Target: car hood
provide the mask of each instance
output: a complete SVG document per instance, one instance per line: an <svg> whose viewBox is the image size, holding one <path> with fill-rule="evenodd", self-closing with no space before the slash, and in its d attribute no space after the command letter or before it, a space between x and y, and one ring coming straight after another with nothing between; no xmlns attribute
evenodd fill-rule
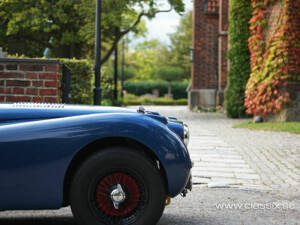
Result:
<svg viewBox="0 0 300 225"><path fill-rule="evenodd" d="M43 119L60 118L74 116L93 114L100 113L137 113L137 111L129 109L115 107L93 106L81 106L75 105L53 104L47 104L25 103L16 103L12 104L0 104L0 121L17 120L34 120Z"/></svg>
<svg viewBox="0 0 300 225"><path fill-rule="evenodd" d="M7 125L19 123L43 120L76 116L93 114L110 113L122 113L141 114L161 122L166 125L174 132L183 140L184 138L184 134L183 123L175 118L171 117L166 117L156 112L146 111L142 106L137 110L123 108L117 107L95 106L71 105L58 104L36 103L14 103L12 104L0 104L0 125Z"/></svg>

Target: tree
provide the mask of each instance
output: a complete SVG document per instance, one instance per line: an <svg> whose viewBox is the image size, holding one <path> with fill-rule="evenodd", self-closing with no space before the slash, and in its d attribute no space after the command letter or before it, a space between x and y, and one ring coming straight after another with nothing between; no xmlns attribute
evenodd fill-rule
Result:
<svg viewBox="0 0 300 225"><path fill-rule="evenodd" d="M172 34L170 34L171 43L170 50L168 56L169 60L169 63L175 66L180 67L184 70L185 78L189 78L191 69L190 52L190 48L192 45L192 11L190 11L183 15L177 28L176 32Z"/></svg>
<svg viewBox="0 0 300 225"><path fill-rule="evenodd" d="M181 67L169 66L165 66L160 68L159 67L157 74L159 79L168 81L169 82L175 81L179 81L183 80L184 71L183 70Z"/></svg>
<svg viewBox="0 0 300 225"><path fill-rule="evenodd" d="M36 57L42 56L45 48L49 48L53 57L82 58L88 55L92 57L94 53L95 21L95 0L2 0L0 2L0 46L4 47L6 51L12 54L23 54L27 56ZM139 25L143 17L153 18L157 13L170 11L172 9L162 10L156 0L102 0L102 43L103 57L101 61L102 64L107 61L116 46L123 36L131 31L137 34L144 30ZM183 12L184 6L182 0L168 0L171 6L179 13Z"/></svg>
<svg viewBox="0 0 300 225"><path fill-rule="evenodd" d="M189 12L183 15L175 33L171 34L170 33L171 45L169 46L156 40L157 39L147 40L138 44L135 48L135 52L130 52L128 56L127 63L135 68L136 72L136 76L135 79L161 79L171 81L189 79L190 75L190 69L191 65L190 58L190 47L192 44L192 12Z"/></svg>
<svg viewBox="0 0 300 225"><path fill-rule="evenodd" d="M132 66L136 72L136 76L134 78L134 79L139 80L153 80L157 78L158 63L161 52L160 50L165 46L157 40L155 39L151 39L153 40L147 40L141 43L139 43L135 46L134 51L128 52L127 55L126 64Z"/></svg>

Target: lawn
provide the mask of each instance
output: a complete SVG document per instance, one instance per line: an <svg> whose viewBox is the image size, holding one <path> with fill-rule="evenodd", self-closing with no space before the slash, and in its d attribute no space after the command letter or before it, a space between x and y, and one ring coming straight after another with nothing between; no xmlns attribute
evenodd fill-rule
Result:
<svg viewBox="0 0 300 225"><path fill-rule="evenodd" d="M247 121L249 122L245 122L234 125L233 128L246 128L254 130L262 130L282 132L289 132L297 134L300 134L300 122L270 122L258 123L254 123L251 121Z"/></svg>

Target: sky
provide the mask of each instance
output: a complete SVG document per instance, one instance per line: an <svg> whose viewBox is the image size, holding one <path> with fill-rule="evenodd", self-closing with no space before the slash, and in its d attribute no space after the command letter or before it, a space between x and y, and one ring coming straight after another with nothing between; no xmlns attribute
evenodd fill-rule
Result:
<svg viewBox="0 0 300 225"><path fill-rule="evenodd" d="M169 44L170 42L170 38L169 40L168 34L176 32L176 28L179 23L180 19L180 15L178 14L177 14L173 9L172 12L166 13L161 13L157 14L155 18L151 20L146 19L146 24L148 31L148 33L146 37L147 39L151 39L155 38L158 39L164 43ZM183 0L186 6L186 11L188 11L192 10L193 6L193 0ZM164 0L160 0L166 2L168 2ZM167 8L169 7L164 7Z"/></svg>

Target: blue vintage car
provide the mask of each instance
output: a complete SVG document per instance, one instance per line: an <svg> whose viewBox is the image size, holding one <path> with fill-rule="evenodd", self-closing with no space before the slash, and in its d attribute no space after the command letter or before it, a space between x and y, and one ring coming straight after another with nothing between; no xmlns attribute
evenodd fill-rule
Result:
<svg viewBox="0 0 300 225"><path fill-rule="evenodd" d="M150 112L141 107L137 110L109 107L75 106L70 105L48 104L14 103L16 104L0 104L0 210L25 210L56 209L70 205L74 215L80 225L107 225L114 224L127 225L131 224L148 225L156 224L162 214L165 207L166 199L180 194L184 195L191 187L190 172L192 165L185 142L188 141L188 128L181 122L174 118L169 118L154 112Z"/></svg>

